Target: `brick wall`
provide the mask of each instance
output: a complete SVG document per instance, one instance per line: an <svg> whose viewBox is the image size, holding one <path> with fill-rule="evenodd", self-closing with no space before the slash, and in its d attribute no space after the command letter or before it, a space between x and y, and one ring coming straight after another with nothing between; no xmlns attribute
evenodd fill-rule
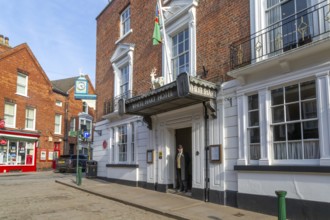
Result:
<svg viewBox="0 0 330 220"><path fill-rule="evenodd" d="M16 128L13 130L24 131L25 125L25 110L27 106L32 107L36 109L36 129L40 135L39 147L37 150L37 170L51 169L52 165L52 161L48 159L48 152L53 151L55 143L59 144L61 154L69 152L64 152L64 146L67 132L69 128L70 117L77 117L82 110L82 100L74 100L74 89L69 90L68 96L53 91L51 83L26 43L13 48L9 48L4 52L0 53L0 80L1 84L0 101L0 118L4 118L4 110L5 100L10 100L16 103L17 108L16 121ZM18 70L24 73L28 76L28 92L27 96L16 95L17 81L17 76ZM62 114L62 121L61 134L54 134L55 124L55 114ZM47 161L40 161L40 153L44 149L47 153ZM96 94L89 80L89 94ZM89 113L93 118L95 114L93 109L89 109ZM61 101L63 106L56 106L56 100ZM78 126L78 118L76 121L76 129ZM65 108L68 108L67 114ZM67 130L64 126L68 126Z"/></svg>
<svg viewBox="0 0 330 220"><path fill-rule="evenodd" d="M40 149L44 149L48 151L53 149L53 143L48 141L48 136L54 132L54 106L55 104L51 85L46 75L42 71L38 63L30 50L26 44L23 44L5 52L8 56L1 57L0 62L0 80L1 84L0 107L0 117L3 118L4 114L4 108L5 100L9 99L16 103L17 108L16 123L16 130L24 130L25 126L25 110L28 105L36 109L36 130L40 131L40 137L39 148L37 151L37 169L42 169L51 167L51 161L39 162L40 156ZM27 96L16 95L17 75L18 69L27 75L28 75L28 92Z"/></svg>
<svg viewBox="0 0 330 220"><path fill-rule="evenodd" d="M156 0L144 1L114 0L103 11L97 18L97 38L96 83L96 92L98 96L97 105L97 121L102 120L103 110L103 104L106 99L112 98L113 94L113 85L114 75L110 60L117 46L115 42L119 39L120 27L120 14L130 3L131 11L131 28L133 32L119 42L135 44L133 66L133 91L137 94L141 94L150 90L150 71L154 66L160 71L162 62L161 45L153 46L151 39L154 27L154 21ZM230 59L229 47L232 42L249 35L249 1L243 0L200 0L197 9L197 43L196 47L197 55L197 75L203 74L203 64L208 72L206 79L213 82L221 82L230 78L225 75L229 69Z"/></svg>

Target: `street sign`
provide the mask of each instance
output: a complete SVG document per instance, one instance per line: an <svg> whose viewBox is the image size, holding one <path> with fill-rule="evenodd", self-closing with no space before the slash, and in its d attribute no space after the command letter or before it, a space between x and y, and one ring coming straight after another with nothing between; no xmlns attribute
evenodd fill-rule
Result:
<svg viewBox="0 0 330 220"><path fill-rule="evenodd" d="M69 136L72 137L77 137L77 133L79 132L76 131L69 131Z"/></svg>
<svg viewBox="0 0 330 220"><path fill-rule="evenodd" d="M84 138L86 139L90 137L90 133L86 131L83 133Z"/></svg>

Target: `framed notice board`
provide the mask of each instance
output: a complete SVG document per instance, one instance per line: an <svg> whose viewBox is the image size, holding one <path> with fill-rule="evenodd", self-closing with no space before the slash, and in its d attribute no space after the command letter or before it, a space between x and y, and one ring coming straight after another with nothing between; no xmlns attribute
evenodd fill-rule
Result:
<svg viewBox="0 0 330 220"><path fill-rule="evenodd" d="M147 159L146 157L147 161L148 164L152 164L154 160L154 154L153 150L147 150L147 155L146 153Z"/></svg>
<svg viewBox="0 0 330 220"><path fill-rule="evenodd" d="M210 161L214 163L222 163L222 145L220 144L218 145L210 145L209 147L210 157Z"/></svg>

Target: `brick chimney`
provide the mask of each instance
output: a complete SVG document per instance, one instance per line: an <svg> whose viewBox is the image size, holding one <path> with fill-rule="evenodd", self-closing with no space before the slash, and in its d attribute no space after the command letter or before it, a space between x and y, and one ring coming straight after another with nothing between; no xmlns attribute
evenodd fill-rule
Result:
<svg viewBox="0 0 330 220"><path fill-rule="evenodd" d="M0 35L0 53L1 53L11 48L9 45L9 38L7 37L2 36L4 35Z"/></svg>
<svg viewBox="0 0 330 220"><path fill-rule="evenodd" d="M5 45L9 47L9 38L7 37L5 37Z"/></svg>

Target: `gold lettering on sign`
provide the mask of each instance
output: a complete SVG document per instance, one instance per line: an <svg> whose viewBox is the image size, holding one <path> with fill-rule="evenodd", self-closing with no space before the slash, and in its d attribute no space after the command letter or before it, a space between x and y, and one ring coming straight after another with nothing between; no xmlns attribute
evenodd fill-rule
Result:
<svg viewBox="0 0 330 220"><path fill-rule="evenodd" d="M200 95L214 98L216 94L215 91L209 88L201 87L196 85L190 84L190 91L195 94L200 94Z"/></svg>
<svg viewBox="0 0 330 220"><path fill-rule="evenodd" d="M133 110L145 107L146 106L157 103L172 97L176 94L172 93L174 92L170 90L171 91L166 91L151 97L144 99L141 100L134 103L130 106L130 109Z"/></svg>

